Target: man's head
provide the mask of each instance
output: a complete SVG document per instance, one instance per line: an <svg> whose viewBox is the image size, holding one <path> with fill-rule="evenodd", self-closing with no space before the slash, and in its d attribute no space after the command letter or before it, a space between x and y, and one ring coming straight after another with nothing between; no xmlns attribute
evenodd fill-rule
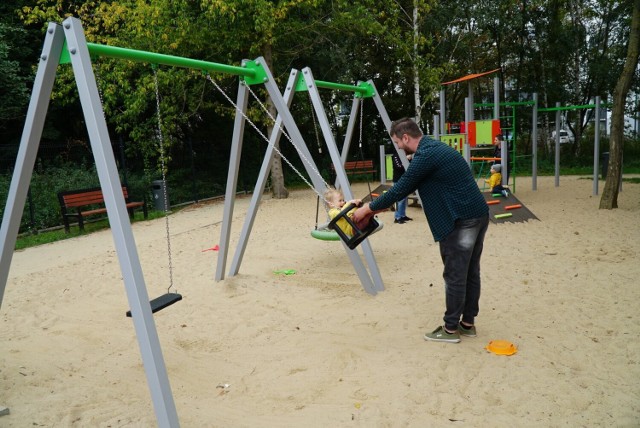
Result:
<svg viewBox="0 0 640 428"><path fill-rule="evenodd" d="M500 144L503 140L503 136L501 134L497 134L494 139L494 145Z"/></svg>
<svg viewBox="0 0 640 428"><path fill-rule="evenodd" d="M389 133L392 139L397 146L409 154L414 153L417 148L417 145L423 134L419 127L415 122L415 121L409 118L403 118L392 122Z"/></svg>

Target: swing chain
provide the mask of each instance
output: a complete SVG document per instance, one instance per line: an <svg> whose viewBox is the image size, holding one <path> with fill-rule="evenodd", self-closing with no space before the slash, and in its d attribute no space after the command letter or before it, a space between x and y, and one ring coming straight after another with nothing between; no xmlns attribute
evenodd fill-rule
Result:
<svg viewBox="0 0 640 428"><path fill-rule="evenodd" d="M281 124L279 127L280 130L296 150L300 157L321 179L326 188L330 188L329 184L325 181L320 173L309 160L300 150L298 146L294 143L292 139L285 131L285 130ZM266 107L252 90L250 86L243 82L247 87L249 91L252 96L257 102L268 117L269 117L275 126L276 120L271 114ZM317 132L317 128L315 125L315 117L313 114L313 108L312 111L312 116L314 119L314 126L319 147L320 147L319 140ZM280 153L280 156L290 165L291 165L285 157ZM300 175L297 169L293 169Z"/></svg>
<svg viewBox="0 0 640 428"><path fill-rule="evenodd" d="M285 156L282 153L264 134L257 126L237 105L215 81L214 81L208 73L206 77L226 99L244 118L256 131L278 154L295 173L324 201L328 204L329 203L320 192L318 192L315 188ZM258 102L263 109L275 123L275 121L272 116L260 101L247 83L242 82L242 84L246 85L249 91ZM286 137L296 149L302 158L309 162L282 127L280 125L280 129ZM328 189L329 188L328 184L323 180ZM317 171L312 167L316 173Z"/></svg>
<svg viewBox="0 0 640 428"><path fill-rule="evenodd" d="M169 292L173 286L173 275L172 256L170 236L168 200L165 165L166 167L165 156L164 139L162 129L162 120L160 106L160 99L158 77L157 69L154 65L153 70L156 101L157 131L156 130L159 147L161 166L161 170L163 186L163 192L165 212L165 223L167 243L169 277L169 286L166 292Z"/></svg>
<svg viewBox="0 0 640 428"><path fill-rule="evenodd" d="M312 98L311 93L312 92L308 91L309 95L309 99L311 102L311 113L316 139L317 144L318 148L318 153L322 155L322 146L320 142L316 117Z"/></svg>
<svg viewBox="0 0 640 428"><path fill-rule="evenodd" d="M363 116L364 104L361 100L360 105L360 114L359 133L359 146L360 150L362 150L363 132Z"/></svg>

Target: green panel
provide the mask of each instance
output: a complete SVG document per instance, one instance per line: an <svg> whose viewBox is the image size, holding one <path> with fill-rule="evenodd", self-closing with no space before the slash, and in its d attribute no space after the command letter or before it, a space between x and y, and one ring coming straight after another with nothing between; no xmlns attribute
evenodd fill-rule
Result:
<svg viewBox="0 0 640 428"><path fill-rule="evenodd" d="M465 134L446 134L440 136L440 141L452 147L457 148L461 154L466 140Z"/></svg>
<svg viewBox="0 0 640 428"><path fill-rule="evenodd" d="M392 155L385 155L385 162L386 180L391 181L393 180L393 164Z"/></svg>
<svg viewBox="0 0 640 428"><path fill-rule="evenodd" d="M489 145L493 143L492 130L493 120L480 120L476 122L476 145Z"/></svg>

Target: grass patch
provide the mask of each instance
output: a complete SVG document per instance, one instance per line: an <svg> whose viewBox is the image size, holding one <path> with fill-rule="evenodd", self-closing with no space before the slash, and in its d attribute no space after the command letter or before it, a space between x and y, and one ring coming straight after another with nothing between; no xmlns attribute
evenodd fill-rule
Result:
<svg viewBox="0 0 640 428"><path fill-rule="evenodd" d="M107 218L95 221L85 222L83 232L80 231L77 225L71 225L69 234L65 233L64 227L53 230L41 231L36 234L29 233L18 236L14 250L20 250L36 246L59 241L85 235L109 228L109 223ZM164 217L164 213L160 211L150 210L148 214L148 220ZM140 221L146 221L142 212L135 212L132 223Z"/></svg>

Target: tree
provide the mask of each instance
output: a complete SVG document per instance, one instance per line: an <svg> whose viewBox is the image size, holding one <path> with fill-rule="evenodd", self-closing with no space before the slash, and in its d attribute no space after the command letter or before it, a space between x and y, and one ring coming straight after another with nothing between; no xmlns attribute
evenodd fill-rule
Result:
<svg viewBox="0 0 640 428"><path fill-rule="evenodd" d="M10 31L23 31L22 29L16 28L11 28L0 22L0 129L4 129L6 124L22 116L24 108L28 100L28 94L26 84L26 77L18 74L18 62L9 60L9 54L11 49L16 48L5 43L6 33Z"/></svg>
<svg viewBox="0 0 640 428"><path fill-rule="evenodd" d="M204 0L202 4L209 19L226 21L234 24L232 36L239 42L238 46L251 56L261 55L276 78L281 74L274 67L274 59L278 47L282 47L282 52L287 52L282 42L286 38L288 33L294 32L300 21L308 22L313 20L312 13L318 4L317 0L283 0L279 1L261 0L242 1L238 0ZM289 195L285 185L281 158L278 152L281 152L279 142L276 146L276 153L272 159L271 172L272 195L276 198L285 198ZM267 136L273 129L273 122L263 118L262 122L267 128ZM267 108L275 118L275 109L271 100L267 99ZM280 55L280 60L285 59L284 63L290 63L286 59Z"/></svg>
<svg viewBox="0 0 640 428"><path fill-rule="evenodd" d="M640 53L640 0L633 0L633 7L626 61L622 72L617 82L613 95L613 104L611 121L610 154L606 181L600 202L599 209L609 209L618 208L618 191L620 186L621 176L624 130L624 121L626 98L632 83L633 77L637 66Z"/></svg>

